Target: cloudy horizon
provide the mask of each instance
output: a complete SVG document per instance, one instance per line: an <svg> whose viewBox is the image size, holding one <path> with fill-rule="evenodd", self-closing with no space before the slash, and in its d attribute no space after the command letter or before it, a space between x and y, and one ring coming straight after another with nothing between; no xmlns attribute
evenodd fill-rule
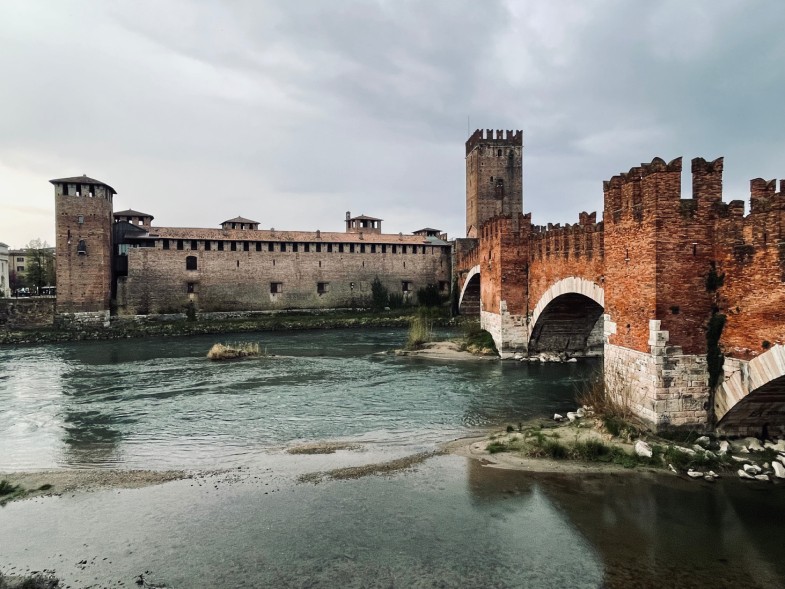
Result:
<svg viewBox="0 0 785 589"><path fill-rule="evenodd" d="M458 0L377 0L205 2L0 1L0 202L0 241L17 248L38 237L54 243L54 198L49 179L87 174L116 188L115 210L131 208L154 215L156 226L214 227L237 214L259 221L262 228L342 231L345 211L381 217L385 233L409 232L427 226L447 231L451 238L465 236L464 142L475 128L524 130L524 207L536 223L576 223L579 211L602 211L602 181L658 155L667 161L684 156L683 194L689 196L689 159L725 157L724 200L747 199L750 178L785 178L785 99L785 3L774 0L681 2Z"/></svg>

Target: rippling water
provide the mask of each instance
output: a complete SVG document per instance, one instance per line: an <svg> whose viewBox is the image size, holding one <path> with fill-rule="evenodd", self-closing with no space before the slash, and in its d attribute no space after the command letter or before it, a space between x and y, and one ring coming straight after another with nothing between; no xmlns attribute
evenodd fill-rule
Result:
<svg viewBox="0 0 785 589"><path fill-rule="evenodd" d="M726 477L713 485L665 475L591 474L553 475L497 470L457 456L435 456L412 470L351 480L304 484L297 476L338 467L374 463L424 449L487 425L511 423L572 408L575 385L591 375L593 364L544 365L492 362L445 363L384 355L383 351L403 345L405 332L352 330L228 336L222 340L257 340L273 357L226 363L211 363L204 358L215 337L82 343L0 350L0 471L51 467L230 468L221 473L139 489L115 489L14 502L0 508L0 572L54 568L70 587L129 587L143 571L148 580L174 588L318 587L329 588L571 588L624 589L636 587L782 588L785 584L781 537L785 511L782 485L746 485ZM289 455L283 449L297 443L320 440L358 441L359 450L326 455Z"/></svg>
<svg viewBox="0 0 785 589"><path fill-rule="evenodd" d="M204 357L216 336L151 340L89 342L0 350L0 449L0 470L66 466L117 466L155 468L216 466L242 462L248 454L292 443L336 438L405 446L429 446L475 428L569 409L573 406L574 388L593 369L591 364L531 366L518 363L483 362L445 363L384 355L385 351L402 345L406 335L402 330L376 331L324 331L226 336L223 341L237 339L258 341L271 356L236 362L210 362Z"/></svg>

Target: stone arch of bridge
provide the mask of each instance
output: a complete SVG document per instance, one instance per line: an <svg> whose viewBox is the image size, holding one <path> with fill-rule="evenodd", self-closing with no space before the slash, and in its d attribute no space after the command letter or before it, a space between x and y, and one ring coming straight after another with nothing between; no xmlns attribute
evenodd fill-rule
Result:
<svg viewBox="0 0 785 589"><path fill-rule="evenodd" d="M458 306L459 313L463 315L480 315L480 265L477 265L469 270L460 295Z"/></svg>
<svg viewBox="0 0 785 589"><path fill-rule="evenodd" d="M715 401L715 415L719 430L758 435L764 426L768 426L769 432L773 435L778 430L785 430L785 345L775 345L747 363L740 364L737 370L728 378L727 371L725 381L718 390L718 397Z"/></svg>
<svg viewBox="0 0 785 589"><path fill-rule="evenodd" d="M605 304L603 288L592 281L573 276L560 280L552 285L542 296L535 307L531 317L528 347L530 353L549 352L564 352L570 355L601 355L603 347L603 327L602 316Z"/></svg>

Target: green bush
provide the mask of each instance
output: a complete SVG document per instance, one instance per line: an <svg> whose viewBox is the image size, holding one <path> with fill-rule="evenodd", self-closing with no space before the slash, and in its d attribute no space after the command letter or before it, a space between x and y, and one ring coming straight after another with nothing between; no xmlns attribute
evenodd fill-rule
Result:
<svg viewBox="0 0 785 589"><path fill-rule="evenodd" d="M444 300L439 290L438 284L430 284L417 290L417 295L418 305L425 307L437 307L441 305Z"/></svg>
<svg viewBox="0 0 785 589"><path fill-rule="evenodd" d="M381 282L377 275L372 282L371 287L371 308L375 311L379 311L384 310L387 306L393 307L389 300L389 291Z"/></svg>

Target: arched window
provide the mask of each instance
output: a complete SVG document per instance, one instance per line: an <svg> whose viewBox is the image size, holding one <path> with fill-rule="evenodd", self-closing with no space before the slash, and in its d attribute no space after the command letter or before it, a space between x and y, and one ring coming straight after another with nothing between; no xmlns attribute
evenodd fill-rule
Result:
<svg viewBox="0 0 785 589"><path fill-rule="evenodd" d="M187 256L186 259L186 270L197 270L197 257L195 256Z"/></svg>

